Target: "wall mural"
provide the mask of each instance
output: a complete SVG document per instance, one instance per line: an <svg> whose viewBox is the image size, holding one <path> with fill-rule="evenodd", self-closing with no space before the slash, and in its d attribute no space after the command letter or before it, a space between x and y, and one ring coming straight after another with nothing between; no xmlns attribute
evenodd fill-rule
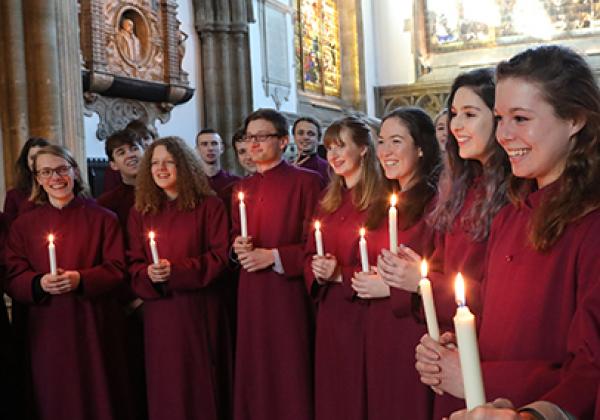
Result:
<svg viewBox="0 0 600 420"><path fill-rule="evenodd" d="M427 39L429 50L433 52L441 52L480 47L489 47L542 40L551 40L585 36L596 36L600 34L600 0L425 0L425 18L428 31Z"/></svg>

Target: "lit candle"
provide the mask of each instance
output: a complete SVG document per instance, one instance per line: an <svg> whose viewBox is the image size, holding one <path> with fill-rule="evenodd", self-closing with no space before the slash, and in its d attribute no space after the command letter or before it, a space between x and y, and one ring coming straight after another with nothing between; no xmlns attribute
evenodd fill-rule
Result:
<svg viewBox="0 0 600 420"><path fill-rule="evenodd" d="M397 194L392 194L390 201L390 206L388 219L389 225L389 238L390 252L396 254L398 249L397 226L397 211L396 207L397 201Z"/></svg>
<svg viewBox="0 0 600 420"><path fill-rule="evenodd" d="M244 195L243 191L238 193L239 203L240 224L241 228L241 236L244 238L248 238L247 223L246 207L244 201Z"/></svg>
<svg viewBox="0 0 600 420"><path fill-rule="evenodd" d="M49 233L48 238L48 250L49 256L50 274L54 275L58 274L57 273L56 250L54 242L54 235Z"/></svg>
<svg viewBox="0 0 600 420"><path fill-rule="evenodd" d="M149 237L149 243L153 261L154 266L159 264L159 258L157 249L157 245L155 239L155 233L151 230L148 235Z"/></svg>
<svg viewBox="0 0 600 420"><path fill-rule="evenodd" d="M485 397L484 386L481 371L476 330L476 325L475 318L466 305L464 285L464 281L462 276L459 272L456 277L455 286L455 295L458 306L454 320L455 329L460 360L467 409L470 410L485 403Z"/></svg>
<svg viewBox="0 0 600 420"><path fill-rule="evenodd" d="M370 270L368 258L367 247L367 243L365 237L366 232L365 228L361 228L359 232L360 234L359 246L361 261L362 268L362 272L368 273Z"/></svg>
<svg viewBox="0 0 600 420"><path fill-rule="evenodd" d="M315 229L314 236L315 234L315 239L317 254L319 256L324 256L324 251L323 247L322 234L320 229L320 225L321 226L319 221L315 221L314 225Z"/></svg>
<svg viewBox="0 0 600 420"><path fill-rule="evenodd" d="M421 279L419 282L419 289L421 296L424 309L427 327L429 336L435 341L439 341L439 329L433 296L431 284L430 280L427 277L428 269L427 262L423 259L421 263Z"/></svg>

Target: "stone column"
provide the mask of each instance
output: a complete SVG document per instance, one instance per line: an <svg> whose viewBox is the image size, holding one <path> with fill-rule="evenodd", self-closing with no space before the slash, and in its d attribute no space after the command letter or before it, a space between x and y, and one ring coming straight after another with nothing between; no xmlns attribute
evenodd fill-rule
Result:
<svg viewBox="0 0 600 420"><path fill-rule="evenodd" d="M62 128L61 143L70 149L80 166L82 175L87 178L85 145L83 119L83 91L81 75L81 65L80 44L78 15L79 11L78 2L58 0L56 4L56 23L59 65L59 78L62 100L60 104L60 119Z"/></svg>
<svg viewBox="0 0 600 420"><path fill-rule="evenodd" d="M0 99L2 130L3 158L4 168L1 172L5 179L0 181L0 187L12 186L14 181L14 164L23 145L27 140L28 132L27 80L25 62L25 43L23 31L23 17L22 0L2 0L0 4L0 41L1 45L0 54L3 64L0 68L0 92L2 92Z"/></svg>

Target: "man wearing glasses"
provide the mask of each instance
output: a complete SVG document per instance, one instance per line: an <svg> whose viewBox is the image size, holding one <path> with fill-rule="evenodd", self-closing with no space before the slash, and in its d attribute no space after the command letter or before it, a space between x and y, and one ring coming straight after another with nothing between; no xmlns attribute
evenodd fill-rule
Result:
<svg viewBox="0 0 600 420"><path fill-rule="evenodd" d="M236 205L232 214L233 250L241 266L238 294L238 320L234 403L236 420L309 419L313 417L312 380L312 339L314 327L311 304L303 282L304 244L310 228L312 215L320 193L320 176L314 172L292 166L283 160L283 153L289 140L287 121L283 115L273 109L259 109L246 118L244 140L257 167L257 173L238 182L233 201ZM248 238L240 236L240 214L237 210L237 192L243 192L247 215Z"/></svg>

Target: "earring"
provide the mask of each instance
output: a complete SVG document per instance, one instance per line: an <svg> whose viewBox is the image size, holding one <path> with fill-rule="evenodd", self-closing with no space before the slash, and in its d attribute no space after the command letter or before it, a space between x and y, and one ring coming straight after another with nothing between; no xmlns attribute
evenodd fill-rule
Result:
<svg viewBox="0 0 600 420"><path fill-rule="evenodd" d="M421 157L419 158L423 157L423 152L421 148L419 148L418 151L418 157Z"/></svg>

